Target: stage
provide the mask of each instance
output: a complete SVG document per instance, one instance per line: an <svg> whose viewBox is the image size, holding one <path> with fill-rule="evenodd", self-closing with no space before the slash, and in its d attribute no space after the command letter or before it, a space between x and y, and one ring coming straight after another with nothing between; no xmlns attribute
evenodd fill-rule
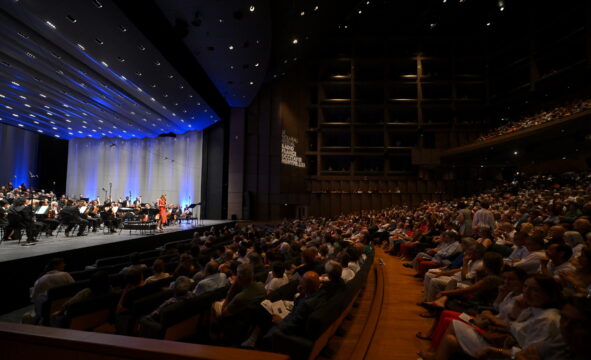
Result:
<svg viewBox="0 0 591 360"><path fill-rule="evenodd" d="M86 236L79 237L75 236L67 237L62 232L57 236L48 237L44 235L40 236L37 243L32 246L21 246L16 240L3 241L0 247L0 273L4 274L4 289L10 289L10 296L3 297L0 301L2 308L8 311L28 305L28 290L39 276L48 260L54 257L63 257L66 262L66 271L75 271L84 269L85 265L90 265L100 258L128 254L135 251L142 251L154 249L168 242L181 240L190 239L195 231L233 224L233 221L223 220L202 220L198 225L188 224L172 225L164 228L164 232L159 232L144 234L134 231L130 234L129 230L125 230L111 234L103 234L102 230L95 233L91 232Z"/></svg>
<svg viewBox="0 0 591 360"><path fill-rule="evenodd" d="M136 231L131 232L127 230L111 234L104 234L100 229L97 233L89 232L87 236L78 237L76 236L65 237L63 231L57 236L48 237L44 235L40 235L37 243L32 246L22 246L25 242L26 236L23 235L23 240L19 246L18 240L3 241L0 245L0 263L8 261L53 254L58 255L59 253L72 251L78 249L89 248L134 240L141 238L154 237L158 239L166 239L165 242L190 238L193 231L203 228L231 223L230 221L222 220L202 220L199 225L185 224L166 226L163 232L158 232L142 234ZM182 232L182 238L179 237L179 232Z"/></svg>

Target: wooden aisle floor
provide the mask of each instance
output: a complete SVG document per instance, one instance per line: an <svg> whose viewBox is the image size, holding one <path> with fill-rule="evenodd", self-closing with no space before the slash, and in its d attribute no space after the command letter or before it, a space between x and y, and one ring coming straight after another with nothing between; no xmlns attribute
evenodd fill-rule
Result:
<svg viewBox="0 0 591 360"><path fill-rule="evenodd" d="M384 302L380 319L369 349L366 359L377 360L381 359L402 360L417 359L416 353L421 350L428 350L429 342L414 337L417 331L427 331L431 326L434 320L422 318L418 315L425 311L415 304L422 300L422 280L412 277L416 273L413 269L409 269L402 266L404 262L398 258L387 254L380 248L376 246L376 260L382 259L384 263L384 275L385 279Z"/></svg>

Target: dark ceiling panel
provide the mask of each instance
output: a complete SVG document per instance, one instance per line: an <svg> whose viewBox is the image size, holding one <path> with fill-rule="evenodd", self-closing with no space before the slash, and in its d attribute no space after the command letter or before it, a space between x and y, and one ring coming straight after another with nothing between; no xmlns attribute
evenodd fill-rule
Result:
<svg viewBox="0 0 591 360"><path fill-rule="evenodd" d="M18 1L2 0L0 4L0 30L3 35L0 41L0 121L34 131L66 139L83 136L132 138L156 136L163 133L181 133L191 130L201 130L219 120L219 116L146 38L138 30L111 1L85 0L63 0L59 1L27 0Z"/></svg>

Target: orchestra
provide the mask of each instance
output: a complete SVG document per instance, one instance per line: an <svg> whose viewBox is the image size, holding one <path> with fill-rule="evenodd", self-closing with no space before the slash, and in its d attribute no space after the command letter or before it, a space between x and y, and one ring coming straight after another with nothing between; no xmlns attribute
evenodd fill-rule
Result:
<svg viewBox="0 0 591 360"><path fill-rule="evenodd" d="M164 231L164 226L179 223L184 219L188 220L193 218L192 210L187 204L183 209L178 205L167 204L166 194L162 194L153 204L143 202L141 195L132 200L130 195L116 202L107 199L102 205L98 197L94 200L87 199L80 195L74 200L63 195L59 197L52 192L36 191L23 185L15 187L11 183L0 187L0 241L21 239L24 231L28 241L22 245L31 245L37 242L39 235L54 236L55 232L63 231L66 237L79 236L85 236L89 232L97 232L102 226L103 232L112 233L117 233L130 224L154 224L153 230Z"/></svg>

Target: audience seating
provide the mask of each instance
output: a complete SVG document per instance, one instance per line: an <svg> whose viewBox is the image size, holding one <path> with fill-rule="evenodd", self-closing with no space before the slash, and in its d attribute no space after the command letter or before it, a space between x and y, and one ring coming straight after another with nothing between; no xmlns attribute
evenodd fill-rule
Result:
<svg viewBox="0 0 591 360"><path fill-rule="evenodd" d="M152 338L156 338L170 340L184 340L192 337L197 333L198 325L207 323L210 313L212 304L216 301L221 300L225 297L230 287L228 286L201 295L195 298L172 304L164 308L160 313L158 319L141 319L140 326L139 336Z"/></svg>
<svg viewBox="0 0 591 360"><path fill-rule="evenodd" d="M272 351L287 354L294 360L305 359L315 359L320 353L334 334L350 311L356 299L367 279L368 274L373 262L373 252L366 260L362 267L355 277L348 283L344 293L337 294L331 298L322 306L313 312L308 319L306 329L307 337L294 336L285 334L280 331L275 332L272 339Z"/></svg>
<svg viewBox="0 0 591 360"><path fill-rule="evenodd" d="M63 321L63 327L76 330L82 330L102 332L114 333L114 328L111 324L113 323L113 310L120 296L120 292L114 292L95 299L80 302L71 305L65 315Z"/></svg>

